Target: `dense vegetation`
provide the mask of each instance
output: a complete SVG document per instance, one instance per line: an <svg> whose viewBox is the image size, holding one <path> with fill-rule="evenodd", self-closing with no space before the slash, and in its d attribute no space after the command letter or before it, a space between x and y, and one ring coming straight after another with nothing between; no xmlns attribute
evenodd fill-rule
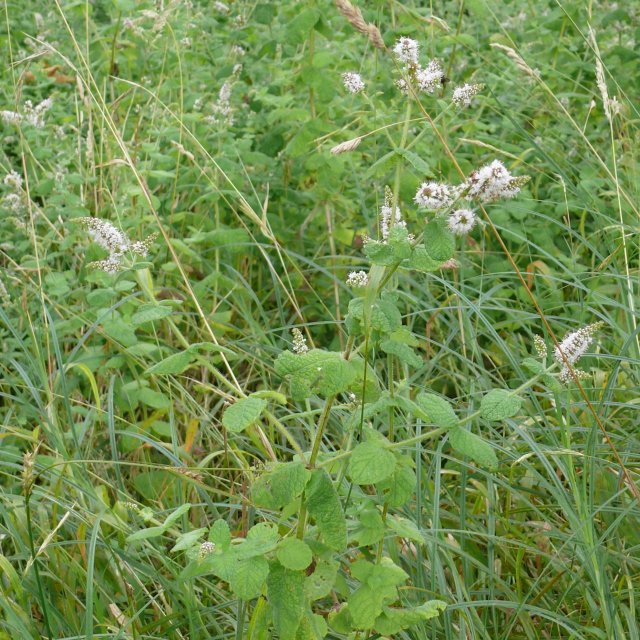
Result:
<svg viewBox="0 0 640 640"><path fill-rule="evenodd" d="M454 2L309 0L291 2L180 0L6 0L0 30L3 64L0 80L0 226L0 369L0 639L268 639L636 639L640 637L640 529L638 161L640 3L625 2L458 0Z"/></svg>

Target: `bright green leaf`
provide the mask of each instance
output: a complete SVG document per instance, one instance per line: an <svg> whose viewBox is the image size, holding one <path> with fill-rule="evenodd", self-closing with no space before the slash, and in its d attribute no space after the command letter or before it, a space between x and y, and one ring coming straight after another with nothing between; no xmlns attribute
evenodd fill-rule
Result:
<svg viewBox="0 0 640 640"><path fill-rule="evenodd" d="M521 404L521 399L516 395L509 391L501 389L493 389L482 398L481 405L481 414L484 419L492 421L499 421L513 416L519 412Z"/></svg>
<svg viewBox="0 0 640 640"><path fill-rule="evenodd" d="M239 433L259 420L260 416L267 406L267 402L261 399L252 397L248 397L240 400L227 408L222 418L222 423L225 428L234 433Z"/></svg>

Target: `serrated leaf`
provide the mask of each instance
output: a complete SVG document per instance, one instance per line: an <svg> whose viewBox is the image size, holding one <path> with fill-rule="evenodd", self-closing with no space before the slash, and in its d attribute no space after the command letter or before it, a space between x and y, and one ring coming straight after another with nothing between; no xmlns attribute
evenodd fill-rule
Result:
<svg viewBox="0 0 640 640"><path fill-rule="evenodd" d="M439 616L440 612L445 610L447 606L445 602L437 600L433 600L411 609L396 609L389 607L384 607L382 615L375 621L375 628L378 633L387 636L392 636L398 633L402 630L426 620Z"/></svg>
<svg viewBox="0 0 640 640"><path fill-rule="evenodd" d="M304 589L306 597L311 601L320 599L329 595L333 589L340 565L338 561L331 559L320 559L316 564L313 573L306 577L305 582Z"/></svg>
<svg viewBox="0 0 640 640"><path fill-rule="evenodd" d="M448 428L456 426L459 421L450 403L445 399L437 395L430 393L421 393L416 398L416 403L421 410L426 414L431 422L439 427Z"/></svg>
<svg viewBox="0 0 640 640"><path fill-rule="evenodd" d="M389 477L394 471L396 464L396 459L394 454L386 449L381 442L372 439L359 444L353 449L349 464L349 475L354 483L360 485L374 484L382 481Z"/></svg>
<svg viewBox="0 0 640 640"><path fill-rule="evenodd" d="M455 242L453 234L445 228L443 221L436 219L426 225L424 232L424 247L428 256L433 260L441 263L449 259L453 256L455 248Z"/></svg>
<svg viewBox="0 0 640 640"><path fill-rule="evenodd" d="M379 511L373 507L362 511L358 515L358 525L354 531L353 536L358 542L360 546L368 546L379 542L384 537L385 531L385 524Z"/></svg>
<svg viewBox="0 0 640 640"><path fill-rule="evenodd" d="M193 356L189 350L173 354L151 366L145 372L146 375L176 375L182 373L190 366Z"/></svg>
<svg viewBox="0 0 640 640"><path fill-rule="evenodd" d="M420 368L423 364L422 360L409 345L389 339L381 342L380 347L385 353L395 355L400 361L409 365L415 368Z"/></svg>
<svg viewBox="0 0 640 640"><path fill-rule="evenodd" d="M493 389L482 398L481 405L481 414L484 419L492 421L502 420L513 416L519 412L521 404L521 398L504 389Z"/></svg>
<svg viewBox="0 0 640 640"><path fill-rule="evenodd" d="M269 564L265 558L261 556L242 559L237 560L235 570L229 580L229 586L238 598L245 600L249 600L259 596L269 573Z"/></svg>
<svg viewBox="0 0 640 640"><path fill-rule="evenodd" d="M245 429L258 421L262 413L267 408L267 402L259 398L249 397L239 400L227 408L222 418L222 423L225 428L234 433L240 433Z"/></svg>
<svg viewBox="0 0 640 640"><path fill-rule="evenodd" d="M408 232L406 228L401 226L393 226L390 230L387 238L384 242L370 241L366 243L363 250L365 254L373 264L384 266L390 266L401 262L411 256L412 250L412 245L408 238Z"/></svg>
<svg viewBox="0 0 640 640"><path fill-rule="evenodd" d="M240 558L249 558L263 555L271 551L276 548L278 542L279 536L277 527L270 523L265 522L256 524L250 529L244 542L233 548Z"/></svg>
<svg viewBox="0 0 640 640"><path fill-rule="evenodd" d="M281 565L287 569L296 570L305 570L311 563L313 558L311 550L305 542L296 538L286 538L279 543L276 552L276 556Z"/></svg>
<svg viewBox="0 0 640 640"><path fill-rule="evenodd" d="M449 440L451 445L458 453L468 456L478 464L491 470L495 470L498 466L498 461L495 453L492 447L484 440L480 437L460 427L455 427L450 433Z"/></svg>
<svg viewBox="0 0 640 640"><path fill-rule="evenodd" d="M408 463L402 461L402 457L397 463L393 473L383 481L376 484L376 488L383 494L385 502L394 507L400 507L410 500L413 495L417 481L415 472L410 465L410 458Z"/></svg>
<svg viewBox="0 0 640 640"><path fill-rule="evenodd" d="M317 469L312 472L311 477L305 491L305 501L309 515L314 519L318 528L323 536L325 543L334 550L341 551L345 549L347 544L346 531L346 522L338 495L328 474L323 469Z"/></svg>
<svg viewBox="0 0 640 640"><path fill-rule="evenodd" d="M278 563L273 563L271 567L267 581L268 598L272 608L273 623L276 631L279 635L280 640L295 640L296 633L304 614L304 574L300 571L294 571L287 569Z"/></svg>
<svg viewBox="0 0 640 640"><path fill-rule="evenodd" d="M424 246L417 246L409 258L402 263L402 268L408 269L412 269L424 272L433 272L439 269L443 261L433 259L426 250Z"/></svg>
<svg viewBox="0 0 640 640"><path fill-rule="evenodd" d="M172 314L172 310L169 306L153 305L143 305L131 316L131 322L135 327L145 323L160 320Z"/></svg>
<svg viewBox="0 0 640 640"><path fill-rule="evenodd" d="M280 354L276 360L275 365L276 374L290 381L291 394L294 400L303 400L316 393L323 397L328 397L348 390L358 373L357 369L358 364L353 361L345 360L340 353L314 349L304 354L297 354L287 351Z"/></svg>
<svg viewBox="0 0 640 640"><path fill-rule="evenodd" d="M251 489L252 498L256 505L266 508L277 509L284 507L302 494L309 477L309 472L301 462L289 462L287 463L277 463L257 478Z"/></svg>

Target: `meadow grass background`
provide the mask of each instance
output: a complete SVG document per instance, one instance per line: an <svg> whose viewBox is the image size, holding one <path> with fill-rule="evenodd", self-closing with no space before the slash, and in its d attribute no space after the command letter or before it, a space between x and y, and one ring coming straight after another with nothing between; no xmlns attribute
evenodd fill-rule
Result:
<svg viewBox="0 0 640 640"><path fill-rule="evenodd" d="M0 394L0 638L251 638L252 604L241 602L213 575L182 582L185 552L170 552L178 535L224 518L237 536L251 524L276 518L252 504L248 490L258 466L274 453L278 460L291 460L292 447L271 424L264 425L269 447L254 431L226 434L220 417L235 391L288 390L272 367L277 354L290 347L292 326L303 328L311 344L338 351L347 344L343 320L352 292L344 285L347 272L366 266L361 238L375 235L385 184L396 187L406 219L417 227L425 217L411 203L423 179L459 180L448 149L466 173L495 158L531 180L519 198L488 206L490 221L458 244L458 269L424 274L402 271L394 278L404 322L418 341L423 367L377 365L380 376L405 394L432 389L472 412L487 389L517 387L530 377L521 362L533 352L533 335L558 336L599 319L604 325L582 366L590 375L556 394L539 385L528 391L519 415L484 429L501 463L492 473L453 453L445 437L410 448L418 479L414 498L396 512L418 525L424 543L403 544L390 535L384 549L411 576L406 589L422 599L440 598L450 605L440 617L396 636L414 639L640 639L640 536L639 470L638 199L639 3L548 1L360 2L366 20L378 26L388 48L402 35L419 40L425 56L441 59L451 85L412 106L407 145L397 153L409 99L394 87L397 72L391 55L373 47L328 0L281 2L201 2L7 0L2 7L0 109L18 111L52 97L43 128L0 123L2 176L16 170L23 178L19 206L7 196L17 191L5 180L0 207L0 277L7 291L0 310L2 348ZM159 233L146 260L114 276L86 267L104 256L75 219L86 216L108 219L136 239ZM323 402L313 399L273 409L305 451ZM133 546L125 538L189 502L194 506L167 535ZM355 408L341 401L333 409L322 444L324 454L344 447L345 427ZM148 368L193 344L193 365L179 375L153 375ZM472 80L486 87L468 110L453 107L449 88ZM344 71L359 71L367 84L366 94L349 95L339 79ZM607 119L595 74L600 58L609 95L620 103ZM354 152L332 156L331 146L366 135ZM412 419L395 427L408 439L429 427ZM229 80L232 124L220 109L220 89Z"/></svg>

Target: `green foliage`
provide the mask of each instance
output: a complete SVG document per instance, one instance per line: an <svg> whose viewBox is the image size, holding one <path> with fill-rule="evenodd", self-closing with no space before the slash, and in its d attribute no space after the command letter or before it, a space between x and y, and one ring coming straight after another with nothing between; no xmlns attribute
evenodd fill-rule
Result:
<svg viewBox="0 0 640 640"><path fill-rule="evenodd" d="M291 395L294 400L302 400L317 394L323 397L328 397L348 390L358 374L359 363L353 361L345 360L340 353L314 349L302 354L297 354L287 351L281 353L276 360L275 367L277 374L289 381Z"/></svg>
<svg viewBox="0 0 640 640"><path fill-rule="evenodd" d="M496 455L490 444L480 437L461 427L456 427L451 430L449 437L449 441L454 450L459 453L469 457L478 464L491 470L497 469L498 463Z"/></svg>
<svg viewBox="0 0 640 640"><path fill-rule="evenodd" d="M481 405L481 416L487 420L497 421L512 417L519 412L521 405L521 399L516 395L511 392L500 389L493 389L482 398Z"/></svg>
<svg viewBox="0 0 640 640"><path fill-rule="evenodd" d="M222 424L230 431L234 433L239 433L243 431L248 427L256 423L260 418L267 406L267 402L259 398L250 397L241 399L226 409L222 419Z"/></svg>
<svg viewBox="0 0 640 640"><path fill-rule="evenodd" d="M9 2L0 43L8 71L0 80L3 150L0 156L0 335L3 345L0 504L0 638L176 637L317 640L324 638L620 638L639 638L637 568L640 516L630 464L640 454L635 415L639 377L637 247L638 95L637 10L633 3L484 3L356 2L357 12L330 0L286 2L61 2ZM606 324L580 359L581 382L567 384L554 352L531 359L536 332L550 345L597 318ZM402 93L396 83L413 77L392 50L400 36L417 39L420 68L439 60L450 81ZM466 190L494 159L518 179L519 193L478 199ZM432 209L418 204L415 191L425 182L440 183L455 199ZM453 236L450 215L469 207L479 219L469 232ZM301 355L286 350L294 326L316 347ZM483 83L469 105L451 103L456 86ZM360 72L366 88L355 95L342 86L342 73ZM369 284L351 291L344 276L363 269ZM105 241L87 217L112 225Z"/></svg>
<svg viewBox="0 0 640 640"><path fill-rule="evenodd" d="M315 519L316 525L321 533L326 544L337 551L343 551L346 547L346 522L337 492L327 473L322 470L314 470L305 491L305 502L309 515Z"/></svg>

